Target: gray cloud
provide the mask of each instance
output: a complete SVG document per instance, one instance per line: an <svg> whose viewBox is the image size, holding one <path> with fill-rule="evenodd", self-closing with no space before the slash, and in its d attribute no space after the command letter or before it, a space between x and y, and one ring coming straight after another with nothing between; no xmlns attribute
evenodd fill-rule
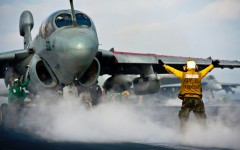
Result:
<svg viewBox="0 0 240 150"><path fill-rule="evenodd" d="M144 1L146 0L118 1L110 0L96 1L86 0L78 1L74 0L75 8L87 13L94 21L96 25L100 42L101 44L100 48L109 49L114 46L116 50L123 51L129 51L145 53L154 53L168 55L175 55L197 57L201 57L205 58L209 56L220 59L239 60L240 52L240 33L239 29L240 23L239 19L240 17L240 2L236 0L195 1L185 0L180 1L176 0L170 1L156 0ZM48 15L57 10L70 8L68 1L63 0L41 1L21 2L13 1L3 1L0 5L0 14L1 22L5 22L1 25L0 30L2 34L0 38L1 45L0 50L23 48L22 39L19 35L18 27L19 17L23 10L29 10L34 14L35 26L32 33L33 37L37 34L40 24ZM221 80L228 81L236 81L235 77L240 75L239 68L230 71L226 70L215 71L211 72ZM225 74L228 76L221 76Z"/></svg>

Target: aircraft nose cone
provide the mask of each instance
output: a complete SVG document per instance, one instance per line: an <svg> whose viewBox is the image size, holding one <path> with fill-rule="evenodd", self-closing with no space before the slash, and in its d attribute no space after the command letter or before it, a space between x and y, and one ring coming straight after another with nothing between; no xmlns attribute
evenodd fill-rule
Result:
<svg viewBox="0 0 240 150"><path fill-rule="evenodd" d="M59 79L61 83L71 83L72 80L76 75L80 77L88 68L94 59L98 49L98 39L95 31L85 28L81 29L77 28L64 28L56 31L49 37L50 49L51 53L54 57L54 62L49 60L49 64L54 67L55 74L57 74L58 78Z"/></svg>
<svg viewBox="0 0 240 150"><path fill-rule="evenodd" d="M67 55L73 62L76 59L77 62L81 63L88 62L89 60L89 58L94 58L94 57L96 53L96 44L92 39L88 37L78 36L74 36L66 40L66 42L67 44L63 47L62 48L63 53L61 54Z"/></svg>
<svg viewBox="0 0 240 150"><path fill-rule="evenodd" d="M220 84L216 84L215 86L216 90L221 90L222 89L222 85Z"/></svg>
<svg viewBox="0 0 240 150"><path fill-rule="evenodd" d="M89 60L94 58L98 48L98 41L95 34L87 30L78 30L73 28L73 29L64 30L58 34L58 37L56 37L55 42L55 48L58 52L60 56L64 55L65 60L67 58L74 62L76 61L79 63L85 63L91 61Z"/></svg>

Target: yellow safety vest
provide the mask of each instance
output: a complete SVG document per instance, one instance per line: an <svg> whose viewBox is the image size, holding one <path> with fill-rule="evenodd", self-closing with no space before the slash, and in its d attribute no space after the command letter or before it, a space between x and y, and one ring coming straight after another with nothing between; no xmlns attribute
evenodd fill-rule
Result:
<svg viewBox="0 0 240 150"><path fill-rule="evenodd" d="M176 69L167 65L164 65L164 67L169 73L173 73L174 74L181 79L181 83L182 82L180 87L179 96L180 99L184 100L184 98L191 97L198 98L202 98L202 93L201 80L207 73L211 71L214 67L211 63L210 65L201 71L199 72L197 72L193 69L186 71L188 72L183 72Z"/></svg>
<svg viewBox="0 0 240 150"><path fill-rule="evenodd" d="M182 83L180 88L179 97L181 99L185 97L189 97L202 98L202 92L201 81L202 77L201 79L201 74L197 72L194 70L190 70L186 72L183 72L182 77Z"/></svg>

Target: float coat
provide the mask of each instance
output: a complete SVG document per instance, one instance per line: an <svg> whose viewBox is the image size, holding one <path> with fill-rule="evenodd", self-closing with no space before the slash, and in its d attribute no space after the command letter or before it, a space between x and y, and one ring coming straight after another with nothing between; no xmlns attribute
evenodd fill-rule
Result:
<svg viewBox="0 0 240 150"><path fill-rule="evenodd" d="M169 72L174 74L181 79L181 85L179 94L179 98L183 100L183 98L191 97L193 98L197 98L201 99L202 97L202 93L201 80L207 73L211 71L214 67L211 63L209 66L202 70L198 72L195 71L195 69L190 69L186 72L183 72L176 69L167 65L163 65L165 69Z"/></svg>

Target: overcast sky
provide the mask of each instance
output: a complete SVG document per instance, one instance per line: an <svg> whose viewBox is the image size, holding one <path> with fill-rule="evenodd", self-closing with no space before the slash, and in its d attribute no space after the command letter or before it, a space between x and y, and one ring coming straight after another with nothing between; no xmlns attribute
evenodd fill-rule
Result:
<svg viewBox="0 0 240 150"><path fill-rule="evenodd" d="M153 53L166 55L200 57L205 58L210 56L214 59L240 60L240 0L150 0L74 0L74 5L75 9L85 12L92 18L97 28L100 46L99 48L105 49L109 49L113 47L118 51L136 52L145 53ZM22 1L16 0L0 0L0 16L1 20L0 29L0 50L7 50L23 48L23 39L19 34L19 18L22 11L27 10L32 12L34 19L34 26L31 37L35 37L43 20L53 12L62 9L70 9L69 0L26 0ZM216 69L211 72L219 80L225 82L240 82L240 68L235 70L225 69Z"/></svg>

